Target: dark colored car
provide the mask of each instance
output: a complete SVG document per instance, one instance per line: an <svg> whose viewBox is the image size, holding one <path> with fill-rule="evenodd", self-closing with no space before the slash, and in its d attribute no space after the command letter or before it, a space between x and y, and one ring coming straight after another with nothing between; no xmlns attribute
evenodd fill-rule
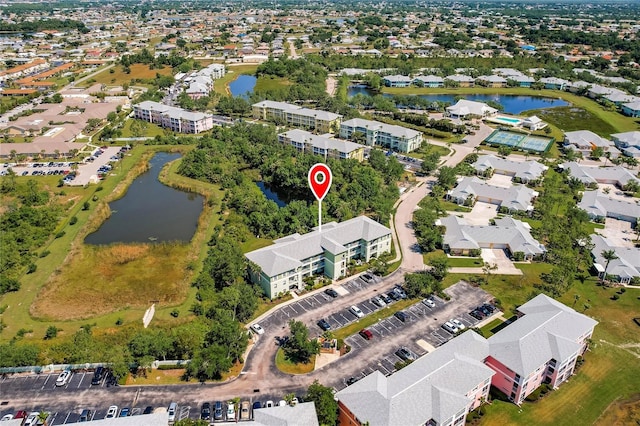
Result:
<svg viewBox="0 0 640 426"><path fill-rule="evenodd" d="M387 295L388 294L381 293L380 296L386 304L389 304L394 300Z"/></svg>
<svg viewBox="0 0 640 426"><path fill-rule="evenodd" d="M338 297L339 296L337 292L333 289L332 288L328 288L323 292L328 295L334 298Z"/></svg>
<svg viewBox="0 0 640 426"><path fill-rule="evenodd" d="M346 380L346 384L349 386L353 384L358 381L358 379L354 377L350 377L350 378Z"/></svg>
<svg viewBox="0 0 640 426"><path fill-rule="evenodd" d="M221 401L216 401L214 404L214 415L213 413L214 420L222 420L224 415L223 412L223 405Z"/></svg>
<svg viewBox="0 0 640 426"><path fill-rule="evenodd" d="M317 324L323 331L327 331L331 329L331 325L324 319L321 319Z"/></svg>
<svg viewBox="0 0 640 426"><path fill-rule="evenodd" d="M486 303L481 306L486 309L491 313L493 313L495 311L495 307L489 304Z"/></svg>
<svg viewBox="0 0 640 426"><path fill-rule="evenodd" d="M367 340L371 340L373 337L373 335L371 331L367 329L362 329L359 333L361 336Z"/></svg>
<svg viewBox="0 0 640 426"><path fill-rule="evenodd" d="M255 410L255 409L259 409L262 408L262 405L260 401L255 401L253 404L252 408Z"/></svg>
<svg viewBox="0 0 640 426"><path fill-rule="evenodd" d="M470 312L469 315L476 319L480 320L484 317L476 310L474 310Z"/></svg>
<svg viewBox="0 0 640 426"><path fill-rule="evenodd" d="M367 273L366 273L362 275L361 274L361 278L367 283L371 282L373 280L373 276Z"/></svg>
<svg viewBox="0 0 640 426"><path fill-rule="evenodd" d="M401 311L398 311L394 313L394 316L400 320L400 321L405 322L408 318L407 314L405 312Z"/></svg>
<svg viewBox="0 0 640 426"><path fill-rule="evenodd" d="M119 417L127 417L131 415L131 412L129 408L127 407L125 407L121 409Z"/></svg>
<svg viewBox="0 0 640 426"><path fill-rule="evenodd" d="M147 406L142 413L142 414L146 415L147 414L152 414L154 408L151 406Z"/></svg>
<svg viewBox="0 0 640 426"><path fill-rule="evenodd" d="M388 297L396 301L400 299L400 296L394 291L392 291L387 294Z"/></svg>
<svg viewBox="0 0 640 426"><path fill-rule="evenodd" d="M201 414L200 418L203 420L210 420L211 416L211 404L208 402L204 402L201 408Z"/></svg>
<svg viewBox="0 0 640 426"><path fill-rule="evenodd" d="M393 290L400 298L404 299L408 298L407 297L406 293L402 287L398 286L396 286Z"/></svg>
<svg viewBox="0 0 640 426"><path fill-rule="evenodd" d="M104 367L100 366L98 367L97 367L94 373L91 383L91 385L99 385L102 381L105 375L105 371Z"/></svg>
<svg viewBox="0 0 640 426"><path fill-rule="evenodd" d="M81 414L79 420L79 422L88 422L92 420L92 411L87 409L84 409Z"/></svg>
<svg viewBox="0 0 640 426"><path fill-rule="evenodd" d="M415 355L408 349L404 347L402 347L394 353L403 360L408 361L406 360L410 360L412 361L416 359Z"/></svg>

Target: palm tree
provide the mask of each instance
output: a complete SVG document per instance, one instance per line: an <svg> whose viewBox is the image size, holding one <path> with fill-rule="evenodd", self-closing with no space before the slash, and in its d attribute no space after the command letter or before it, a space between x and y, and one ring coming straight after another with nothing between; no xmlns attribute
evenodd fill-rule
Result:
<svg viewBox="0 0 640 426"><path fill-rule="evenodd" d="M618 259L618 257L615 252L615 250L605 250L601 252L602 257L606 260L606 262L602 280L605 281L607 276L607 272L609 265L612 260Z"/></svg>
<svg viewBox="0 0 640 426"><path fill-rule="evenodd" d="M37 417L40 424L44 425L42 426L46 426L48 425L47 421L49 417L49 413L45 411L40 411L42 412L39 412Z"/></svg>

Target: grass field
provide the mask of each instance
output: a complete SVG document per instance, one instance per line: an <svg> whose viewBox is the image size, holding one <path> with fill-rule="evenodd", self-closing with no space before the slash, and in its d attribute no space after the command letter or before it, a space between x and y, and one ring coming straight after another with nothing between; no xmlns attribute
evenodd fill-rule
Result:
<svg viewBox="0 0 640 426"><path fill-rule="evenodd" d="M593 100L567 92L551 90L536 90L525 88L486 88L482 87L464 88L418 88L414 87L406 88L382 88L382 93L399 94L450 94L454 95L477 94L488 94L521 95L540 96L554 98L561 98L571 103L572 107L582 109L599 119L595 122L583 121L576 123L582 125L580 129L588 129L598 133L596 130L602 128L602 123L608 123L613 130L613 133L637 130L640 128L640 124L637 119L625 116L618 112L607 110ZM568 130L561 126L557 126L564 130ZM551 108L548 110L554 110L557 108Z"/></svg>
<svg viewBox="0 0 640 426"><path fill-rule="evenodd" d="M143 121L144 125L144 133L140 136L147 137L154 137L157 135L164 136L164 129L156 124ZM130 118L126 120L124 125L122 129L122 138L129 138L134 136L131 130L131 126L135 119Z"/></svg>
<svg viewBox="0 0 640 426"><path fill-rule="evenodd" d="M315 354L311 359L309 363L305 364L300 363L298 364L291 362L285 358L284 352L282 349L278 349L276 356L275 365L281 372L289 374L304 374L312 372L314 370L315 362Z"/></svg>
<svg viewBox="0 0 640 426"><path fill-rule="evenodd" d="M238 77L238 76L243 74L254 75L258 65L238 65L236 66L228 66L226 74L221 79L217 79L214 83L214 92L224 96L228 96L232 93L230 93L228 85Z"/></svg>
<svg viewBox="0 0 640 426"><path fill-rule="evenodd" d="M134 64L130 66L130 73L126 74L123 70L122 66L118 65L113 67L114 73L111 73L110 70L105 70L83 83L87 88L90 84L89 81L94 79L96 83L115 86L127 83L131 84L131 80L136 79L151 79L156 77L156 74L165 75L172 75L172 69L166 66L162 69L150 69L148 65L142 64ZM144 86L144 84L137 83L135 84Z"/></svg>
<svg viewBox="0 0 640 426"><path fill-rule="evenodd" d="M96 207L92 201L90 211L81 210L82 203L86 200L91 200L94 193L102 198L113 192L119 185L118 193L123 193L122 188L128 186L125 178L134 167L142 162L144 156L151 156L154 152L175 148L138 146L131 151L122 161L122 165L114 169L116 175L102 182L103 191L95 192L96 186L91 186L86 189L78 188L65 188L71 197L73 191L78 191L76 205L72 210L68 217L76 215L79 222L71 227L67 220L58 228L67 232L62 238L54 239L42 248L52 251L47 257L37 259L37 271L23 280L20 291L4 295L0 304L9 306L2 318L7 327L0 336L1 340L9 340L20 328L33 329L33 336L43 336L46 328L50 325L55 325L67 330L76 329L86 322L85 320L60 321L54 322L33 318L30 313L30 307L36 300L41 304L40 290L51 276L68 273L63 264L69 264L71 260L64 261L72 247L83 247L82 241L87 232L85 228ZM206 207L196 233L192 240L191 251L180 248L189 254L188 272L198 273L207 248L205 242L211 238L214 228L219 222L219 215L208 213ZM176 172L180 159L164 168L160 177L162 181L178 187L189 187L192 191L199 192L214 201L208 211L218 211L221 197L220 189L212 185L178 176ZM138 299L146 304L144 308L116 309L91 319L103 331L113 328L117 319L123 319L125 323L139 322L149 304L149 300L158 300L154 297L148 300ZM182 294L182 299L176 302L180 311L186 313L195 299L195 290L187 285L187 289ZM154 322L176 322L169 313L177 306L157 306ZM80 277L81 283L68 283L72 286L83 287L92 287L94 274L100 274L107 266L99 265L89 275ZM105 298L98 300L86 299L86 302L78 303L78 298L74 304L112 304ZM170 258L169 262L181 266L182 260ZM61 295L69 295L69 290L61 290ZM56 313L60 314L64 307L56 308ZM76 314L77 307L71 307L71 313ZM186 278L180 277L181 282L187 282ZM182 276L188 275L183 268ZM45 316L53 316L48 311ZM52 176L41 179L56 178ZM184 321L181 315L180 321Z"/></svg>
<svg viewBox="0 0 640 426"><path fill-rule="evenodd" d="M545 109L530 111L535 115L557 128L567 131L583 130L586 128L601 136L606 137L613 133L616 133L616 129L609 122L605 121L595 114L585 109L570 106ZM559 140L563 140L562 136Z"/></svg>
<svg viewBox="0 0 640 426"><path fill-rule="evenodd" d="M494 334L491 330L503 323L504 322L500 319L495 319L489 323L484 326L480 329L484 337L487 338Z"/></svg>
<svg viewBox="0 0 640 426"><path fill-rule="evenodd" d="M286 78L279 78L271 76L265 77L267 76L260 76L257 80L254 90L255 92L261 91L265 91L276 90L282 87L291 85L293 83Z"/></svg>

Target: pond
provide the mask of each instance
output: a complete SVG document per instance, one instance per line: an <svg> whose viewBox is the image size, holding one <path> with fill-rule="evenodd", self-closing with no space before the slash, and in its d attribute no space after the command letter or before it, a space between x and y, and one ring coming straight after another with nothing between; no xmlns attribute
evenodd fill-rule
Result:
<svg viewBox="0 0 640 426"><path fill-rule="evenodd" d="M253 91L257 81L257 77L250 75L239 75L235 80L229 83L229 87L231 94L235 97L241 97L247 99Z"/></svg>
<svg viewBox="0 0 640 426"><path fill-rule="evenodd" d="M288 201L283 200L286 198L283 194L280 195L276 192L267 184L259 180L256 184L269 201L270 200L274 201L279 207L283 207L287 205Z"/></svg>
<svg viewBox="0 0 640 426"><path fill-rule="evenodd" d="M199 216L203 209L203 197L197 194L189 193L166 186L158 180L159 173L164 165L171 161L180 158L181 154L177 153L156 153L150 161L150 169L135 179L126 192L125 196L109 204L112 214L101 226L98 230L85 238L85 243L97 245L116 243L162 242L171 241L189 242L196 231Z"/></svg>
<svg viewBox="0 0 640 426"><path fill-rule="evenodd" d="M524 95L509 95L487 94L469 94L460 96L468 100L483 102L494 101L500 103L504 108L504 112L516 115L528 110L567 106L570 104L563 99ZM446 102L450 104L456 103L455 98L459 95L452 94L435 94L431 95L415 95L430 101ZM359 93L372 96L373 92L365 86L359 85L349 87L348 92L349 97ZM388 93L383 96L391 96Z"/></svg>

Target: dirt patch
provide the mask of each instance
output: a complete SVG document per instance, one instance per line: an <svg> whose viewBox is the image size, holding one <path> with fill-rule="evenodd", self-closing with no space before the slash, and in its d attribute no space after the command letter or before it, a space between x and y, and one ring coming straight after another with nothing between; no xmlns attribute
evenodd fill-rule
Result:
<svg viewBox="0 0 640 426"><path fill-rule="evenodd" d="M152 301L160 306L177 304L183 301L189 287L189 274L185 274L189 260L189 246L182 244L118 244L104 247L88 246L79 247L56 272L50 279L31 308L31 314L37 317L61 320L82 319L115 311L124 308L147 308Z"/></svg>
<svg viewBox="0 0 640 426"><path fill-rule="evenodd" d="M171 68L167 66L161 69L150 69L148 65L142 64L134 64L130 66L130 73L125 73L123 67L117 65L112 68L115 72L111 73L108 69L92 78L98 83L109 85L122 85L125 83L129 83L134 79L151 79L156 77L156 74L163 75L171 75Z"/></svg>
<svg viewBox="0 0 640 426"><path fill-rule="evenodd" d="M609 405L603 414L596 422L596 424L621 425L625 425L640 424L640 394L637 394L626 400L618 400Z"/></svg>

